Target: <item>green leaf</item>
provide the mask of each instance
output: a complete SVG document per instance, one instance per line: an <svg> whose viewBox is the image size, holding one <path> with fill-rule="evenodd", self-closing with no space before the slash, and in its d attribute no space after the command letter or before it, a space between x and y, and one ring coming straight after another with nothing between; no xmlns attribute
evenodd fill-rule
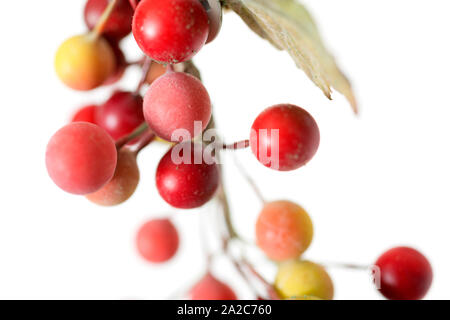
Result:
<svg viewBox="0 0 450 320"><path fill-rule="evenodd" d="M346 97L355 113L357 112L357 103L350 83L347 78L338 67L334 58L328 51L323 43L316 24L306 8L295 0L225 0L224 5L236 12L251 29L261 37L267 40L278 49L287 51L300 69L304 71L307 75L323 92L331 100L331 88L335 89Z"/></svg>

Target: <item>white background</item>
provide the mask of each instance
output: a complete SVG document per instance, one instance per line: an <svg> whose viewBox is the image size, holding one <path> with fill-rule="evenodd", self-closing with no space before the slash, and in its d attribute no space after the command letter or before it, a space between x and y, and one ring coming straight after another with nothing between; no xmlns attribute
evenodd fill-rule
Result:
<svg viewBox="0 0 450 320"><path fill-rule="evenodd" d="M284 53L279 52L250 32L234 14L226 14L222 32L217 40L203 49L196 59L215 105L217 121L228 142L247 138L252 121L261 110L276 103L287 102L303 106L314 115L320 127L322 140L318 154L308 166L295 172L278 173L260 166L249 150L239 151L237 155L268 199L290 199L303 205L310 213L315 225L315 238L305 257L319 262L336 261L369 264L383 251L393 246L404 244L416 247L428 256L434 268L434 283L427 298L449 299L450 271L449 251L450 177L448 76L450 72L448 36L450 4L446 1L412 1L304 0L314 14L325 40L352 81L361 104L361 115L356 119L343 97L335 93L333 101L328 101ZM53 185L45 171L44 156L47 141L58 128L64 125L77 107L90 102L101 102L111 89L85 93L74 92L61 85L53 71L53 57L58 46L65 38L84 31L82 12L84 1L0 1L1 52L0 67L0 104L2 148L0 162L0 298L100 298L113 299L136 298L166 298L179 289L187 286L203 273L204 261L200 247L198 221L200 216L214 216L215 207L212 203L198 211L176 212L160 199L154 186L154 169L165 148L155 145L145 150L139 159L142 181L136 195L124 205L111 209L99 208L82 198L66 194ZM149 265L137 256L133 243L136 230L147 218L172 215L182 235L182 248L175 260L164 266ZM260 203L235 168L232 157L226 156L226 180L233 212L233 219L243 237L252 240ZM380 299L366 273L329 269L335 284L337 299ZM225 260L221 259L215 265L215 273L236 288L241 298L252 298L242 282ZM270 278L275 268L260 255L254 255L254 264ZM137 69L130 69L119 87L133 89L139 76ZM140 54L131 37L124 44L130 59Z"/></svg>

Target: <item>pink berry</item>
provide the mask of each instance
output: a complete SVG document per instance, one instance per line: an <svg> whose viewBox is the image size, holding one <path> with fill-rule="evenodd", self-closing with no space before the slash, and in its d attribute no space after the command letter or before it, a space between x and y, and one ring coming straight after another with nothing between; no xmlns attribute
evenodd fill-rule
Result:
<svg viewBox="0 0 450 320"><path fill-rule="evenodd" d="M84 122L74 122L67 125L55 133L50 140L47 146L46 157L46 164L48 172L50 176L57 186L70 193L84 195L97 191L107 183L113 177L117 161L117 152L114 142L108 134L100 127L90 123Z"/></svg>
<svg viewBox="0 0 450 320"><path fill-rule="evenodd" d="M149 126L157 136L168 141L172 141L172 134L178 129L183 129L190 135L189 139L193 138L206 128L211 118L211 103L209 95L202 83L196 78L185 73L177 72L169 72L154 81L148 90L144 98L144 116ZM195 132L195 121L202 123L199 132Z"/></svg>
<svg viewBox="0 0 450 320"><path fill-rule="evenodd" d="M154 263L161 263L170 260L177 252L179 245L179 238L177 230L171 221L167 219L155 219L147 222L138 230L136 241L138 251L143 258L148 261Z"/></svg>

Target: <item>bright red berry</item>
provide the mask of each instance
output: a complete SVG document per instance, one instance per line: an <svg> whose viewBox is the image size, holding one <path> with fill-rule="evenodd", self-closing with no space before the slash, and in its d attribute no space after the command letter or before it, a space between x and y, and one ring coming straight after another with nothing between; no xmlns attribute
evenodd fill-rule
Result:
<svg viewBox="0 0 450 320"><path fill-rule="evenodd" d="M143 100L140 95L124 91L116 91L103 105L99 106L96 115L96 123L103 128L116 140L132 132L145 121L142 108L143 104Z"/></svg>
<svg viewBox="0 0 450 320"><path fill-rule="evenodd" d="M189 60L200 50L207 40L209 29L208 17L206 11L198 0L144 0L139 3L136 9L133 20L133 34L139 46L146 55L157 61L173 64Z"/></svg>
<svg viewBox="0 0 450 320"><path fill-rule="evenodd" d="M208 272L189 292L189 298L192 300L237 300L236 294L234 292L229 286L216 278L212 274Z"/></svg>
<svg viewBox="0 0 450 320"><path fill-rule="evenodd" d="M166 219L155 219L147 222L140 228L137 234L136 243L138 251L143 258L148 261L154 263L161 263L170 260L177 252L179 245L179 240L178 231L170 220Z"/></svg>
<svg viewBox="0 0 450 320"><path fill-rule="evenodd" d="M120 40L129 34L132 29L133 10L128 0L118 0L118 1L114 9L105 26L103 33L106 37L116 40ZM110 0L88 0L85 6L84 13L84 17L87 27L92 30L96 25L107 6Z"/></svg>
<svg viewBox="0 0 450 320"><path fill-rule="evenodd" d="M156 175L156 186L162 198L168 203L174 207L184 209L190 209L200 207L210 200L214 196L219 184L219 171L215 162L208 164L202 155L202 151L203 147L190 142L186 142L172 147L162 158L157 168Z"/></svg>
<svg viewBox="0 0 450 320"><path fill-rule="evenodd" d="M426 294L431 286L433 275L431 266L428 260L421 253L414 249L406 247L397 247L386 252L378 258L375 264L380 270L380 292L387 298L393 300L415 300L422 299Z"/></svg>
<svg viewBox="0 0 450 320"><path fill-rule="evenodd" d="M95 124L95 116L97 108L97 106L95 105L89 105L84 107L83 107L76 112L72 118L71 122L87 122Z"/></svg>
<svg viewBox="0 0 450 320"><path fill-rule="evenodd" d="M305 110L297 106L286 104L281 104L270 107L265 110L257 117L252 126L251 141L251 147L253 152L260 162L266 166L276 170L285 171L294 170L304 165L313 158L318 148L320 140L320 134L319 129L313 117Z"/></svg>

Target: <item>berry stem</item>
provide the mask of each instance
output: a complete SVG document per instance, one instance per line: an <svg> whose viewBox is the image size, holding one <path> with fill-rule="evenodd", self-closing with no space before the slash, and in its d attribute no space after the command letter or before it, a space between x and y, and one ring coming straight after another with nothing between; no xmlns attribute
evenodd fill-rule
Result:
<svg viewBox="0 0 450 320"><path fill-rule="evenodd" d="M152 59L148 57L145 57L142 67L142 75L140 80L134 92L135 94L139 94L142 88L145 83L149 72L151 68L152 63Z"/></svg>
<svg viewBox="0 0 450 320"><path fill-rule="evenodd" d="M343 269L362 270L368 270L372 267L369 265L363 265L347 263L333 262L327 262L325 263L318 263L321 265L326 268L339 268Z"/></svg>
<svg viewBox="0 0 450 320"><path fill-rule="evenodd" d="M128 135L116 141L116 148L119 150L125 145L132 140L140 136L147 130L148 130L148 126L145 122L142 124L131 133Z"/></svg>
<svg viewBox="0 0 450 320"><path fill-rule="evenodd" d="M117 0L111 0L108 4L92 32L93 38L96 39L101 36L102 33L114 9L118 2Z"/></svg>
<svg viewBox="0 0 450 320"><path fill-rule="evenodd" d="M231 144L224 144L222 145L222 149L227 150L236 150L248 148L250 146L250 142L248 139L246 140L239 141Z"/></svg>
<svg viewBox="0 0 450 320"><path fill-rule="evenodd" d="M258 187L254 180L250 177L245 169L239 161L237 157L235 155L234 158L234 162L240 173L245 179L252 189L260 201L264 204L267 202L262 194L261 190Z"/></svg>
<svg viewBox="0 0 450 320"><path fill-rule="evenodd" d="M129 0L130 4L134 11L136 9L137 5L137 0Z"/></svg>
<svg viewBox="0 0 450 320"><path fill-rule="evenodd" d="M151 143L156 137L156 135L151 131L149 130L143 134L142 135L140 139L135 148L135 151L134 151L136 155Z"/></svg>
<svg viewBox="0 0 450 320"><path fill-rule="evenodd" d="M271 300L280 300L279 296L271 284L258 272L256 270L247 260L243 258L241 261L242 265L244 265L250 272L254 276L263 284Z"/></svg>

